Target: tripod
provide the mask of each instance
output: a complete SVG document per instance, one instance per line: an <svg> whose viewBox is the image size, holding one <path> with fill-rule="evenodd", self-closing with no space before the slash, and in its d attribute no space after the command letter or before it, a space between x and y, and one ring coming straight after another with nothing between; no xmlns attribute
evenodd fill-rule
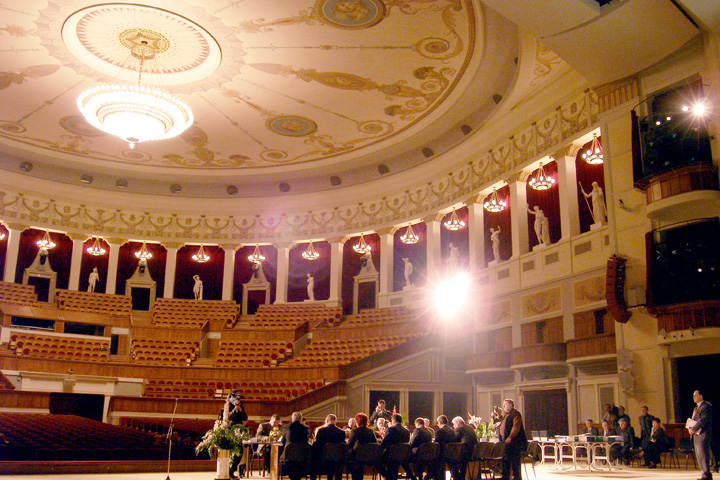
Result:
<svg viewBox="0 0 720 480"><path fill-rule="evenodd" d="M174 418L176 411L178 403L178 399L176 399L174 408L170 423L169 425L167 437L168 437L168 456L167 475L166 480L171 480L169 475L170 471L171 456L172 442L172 436L174 424Z"/></svg>

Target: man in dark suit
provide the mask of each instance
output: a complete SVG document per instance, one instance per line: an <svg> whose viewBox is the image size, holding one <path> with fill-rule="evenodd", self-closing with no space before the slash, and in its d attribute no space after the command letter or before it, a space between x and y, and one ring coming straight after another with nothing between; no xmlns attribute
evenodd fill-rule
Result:
<svg viewBox="0 0 720 480"><path fill-rule="evenodd" d="M693 394L693 399L696 404L692 418L694 425L688 428L689 432L693 439L694 443L694 448L698 465L701 471L701 480L712 480L712 474L710 464L710 451L713 438L713 427L712 408L710 404L704 400L703 394L700 390L696 390Z"/></svg>
<svg viewBox="0 0 720 480"><path fill-rule="evenodd" d="M470 426L466 425L464 419L458 416L453 419L452 421L455 433L455 442L459 442L463 444L461 460L457 465L452 466L452 476L453 480L465 480L467 465L472 455L474 447L477 442L477 438L474 431Z"/></svg>
<svg viewBox="0 0 720 480"><path fill-rule="evenodd" d="M410 480L415 480L417 475L421 475L422 471L418 472L416 463L417 459L417 453L420 446L426 443L432 443L433 439L433 433L425 426L425 422L423 418L417 418L414 423L415 424L415 428L411 435L409 440L411 451L411 455L408 460L403 466Z"/></svg>
<svg viewBox="0 0 720 480"><path fill-rule="evenodd" d="M653 416L649 415L649 410L647 406L641 406L641 413L638 418L640 427L640 442L643 449L647 449L647 445L650 440L652 428L652 422Z"/></svg>
<svg viewBox="0 0 720 480"><path fill-rule="evenodd" d="M527 449L527 438L525 432L521 414L514 407L514 401L511 399L505 399L503 403L503 409L505 415L498 430L500 441L505 442L505 449L503 454L502 467L502 480L509 480L511 470L514 480L521 480L521 460L522 452Z"/></svg>
<svg viewBox="0 0 720 480"><path fill-rule="evenodd" d="M386 429L386 433L381 443L383 450L383 457L377 469L386 480L396 480L398 475L399 464L388 460L387 454L390 447L397 444L404 443L408 443L410 439L410 433L402 424L402 416L398 414L393 414L391 418L391 425Z"/></svg>
<svg viewBox="0 0 720 480"><path fill-rule="evenodd" d="M281 426L281 419L279 414L273 414L268 423L260 423L256 432L256 437L259 443L261 443L257 448L258 454L262 456L264 461L264 466L265 472L269 472L270 468L270 447L269 443L273 440L277 440L277 438L271 439L271 435L279 435L280 431L279 430Z"/></svg>
<svg viewBox="0 0 720 480"><path fill-rule="evenodd" d="M633 427L629 425L628 419L623 417L618 420L620 429L617 433L622 437L621 442L618 446L617 444L611 446L610 453L610 458L612 461L619 460L625 465L629 465L633 455L632 450L634 446L635 438L635 433Z"/></svg>
<svg viewBox="0 0 720 480"><path fill-rule="evenodd" d="M392 413L386 409L386 402L380 398L374 412L371 415L369 419L371 425L375 425L379 418L383 418L390 422Z"/></svg>
<svg viewBox="0 0 720 480"><path fill-rule="evenodd" d="M437 419L438 428L435 433L434 443L435 442L440 444L440 458L442 459L445 445L455 441L455 433L448 423L448 418L444 415L440 415ZM442 461L438 461L438 468L434 475L435 480L445 480L445 463Z"/></svg>
<svg viewBox="0 0 720 480"><path fill-rule="evenodd" d="M291 417L291 423L284 428L281 442L283 446L283 451L278 462L282 464L286 464L286 458L287 446L291 444L303 444L308 445L309 452L308 438L309 440L309 430L307 426L302 423L303 415L299 412L294 412ZM307 462L302 465L294 465L290 464L282 467L287 473L290 480L301 480Z"/></svg>
<svg viewBox="0 0 720 480"><path fill-rule="evenodd" d="M316 476L321 470L323 456L324 450L326 445L332 443L345 443L345 432L336 426L337 417L330 413L325 420L325 425L317 429L314 442L311 448L311 480L315 480ZM342 472L342 465L339 465L327 472L328 480L341 480Z"/></svg>
<svg viewBox="0 0 720 480"><path fill-rule="evenodd" d="M584 434L592 436L599 436L599 430L595 427L592 419L587 419L586 422L586 427L583 431L583 435Z"/></svg>

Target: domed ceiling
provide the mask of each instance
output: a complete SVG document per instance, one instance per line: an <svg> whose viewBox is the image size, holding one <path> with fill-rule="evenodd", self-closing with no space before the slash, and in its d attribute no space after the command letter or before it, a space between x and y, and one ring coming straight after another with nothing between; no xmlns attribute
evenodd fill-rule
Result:
<svg viewBox="0 0 720 480"><path fill-rule="evenodd" d="M520 44L517 29L499 15L471 0L221 0L160 1L143 4L95 3L70 0L27 0L3 2L0 26L0 149L3 169L79 186L81 175L89 188L167 195L172 184L179 195L210 197L279 195L280 190L301 193L359 184L420 166L450 144L457 143L488 119L515 80ZM195 122L177 138L131 145L88 124L77 108L78 95L99 83L137 83L140 69L140 83L159 87L189 104ZM151 46L155 56L141 64L131 51L135 45Z"/></svg>

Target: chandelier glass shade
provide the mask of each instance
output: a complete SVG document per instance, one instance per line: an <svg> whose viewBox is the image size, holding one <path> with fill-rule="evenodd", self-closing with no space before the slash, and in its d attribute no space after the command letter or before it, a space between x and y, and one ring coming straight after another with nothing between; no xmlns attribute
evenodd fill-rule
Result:
<svg viewBox="0 0 720 480"><path fill-rule="evenodd" d="M507 202L499 197L495 188L494 187L492 192L486 199L483 205L486 211L494 213L504 211L507 207Z"/></svg>
<svg viewBox="0 0 720 480"><path fill-rule="evenodd" d="M352 247L354 251L360 254L366 254L370 252L371 251L371 247L367 244L364 238L364 235L361 235L359 240L357 244Z"/></svg>
<svg viewBox="0 0 720 480"><path fill-rule="evenodd" d="M195 261L199 263L204 263L210 260L211 257L206 253L202 244L201 244L198 250L191 258Z"/></svg>
<svg viewBox="0 0 720 480"><path fill-rule="evenodd" d="M604 164L604 159L603 150L598 138L597 134L593 134L593 138L590 146L588 150L582 154L582 158L589 164L594 165Z"/></svg>
<svg viewBox="0 0 720 480"><path fill-rule="evenodd" d="M144 259L146 260L152 258L152 253L147 250L146 244L147 243L143 242L140 250L136 252L135 251L135 256L139 259Z"/></svg>
<svg viewBox="0 0 720 480"><path fill-rule="evenodd" d="M248 260L252 262L261 262L265 260L265 258L261 253L259 249L259 245L256 245L254 250L252 254L248 256Z"/></svg>
<svg viewBox="0 0 720 480"><path fill-rule="evenodd" d="M443 223L443 226L447 229L451 231L458 231L465 228L466 225L464 221L460 220L457 215L455 207L453 209L450 218Z"/></svg>
<svg viewBox="0 0 720 480"><path fill-rule="evenodd" d="M44 235L41 240L36 241L36 245L42 249L48 250L54 248L56 245L51 239L49 235L49 231L46 230Z"/></svg>
<svg viewBox="0 0 720 480"><path fill-rule="evenodd" d="M415 244L419 242L419 237L414 231L411 224L408 224L405 233L400 236L400 239L402 243L410 245L411 244Z"/></svg>
<svg viewBox="0 0 720 480"><path fill-rule="evenodd" d="M319 253L314 249L313 242L311 241L308 246L306 250L301 254L303 258L309 261L313 261L319 258Z"/></svg>
<svg viewBox="0 0 720 480"><path fill-rule="evenodd" d="M541 162L538 169L533 173L528 182L529 186L533 189L539 191L547 190L551 188L555 185L556 181L553 177L546 172Z"/></svg>
<svg viewBox="0 0 720 480"><path fill-rule="evenodd" d="M93 243L90 247L88 247L86 251L91 255L96 256L100 256L105 254L106 250L100 245L98 237L95 237Z"/></svg>

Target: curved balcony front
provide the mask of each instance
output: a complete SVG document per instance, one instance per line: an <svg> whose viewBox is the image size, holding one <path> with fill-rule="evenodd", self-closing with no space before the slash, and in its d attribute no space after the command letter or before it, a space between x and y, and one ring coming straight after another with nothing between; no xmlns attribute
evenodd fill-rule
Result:
<svg viewBox="0 0 720 480"><path fill-rule="evenodd" d="M565 343L558 343L554 344L541 344L531 345L513 349L511 353L511 368L523 367L542 366L558 364L565 364L567 357L567 348Z"/></svg>

